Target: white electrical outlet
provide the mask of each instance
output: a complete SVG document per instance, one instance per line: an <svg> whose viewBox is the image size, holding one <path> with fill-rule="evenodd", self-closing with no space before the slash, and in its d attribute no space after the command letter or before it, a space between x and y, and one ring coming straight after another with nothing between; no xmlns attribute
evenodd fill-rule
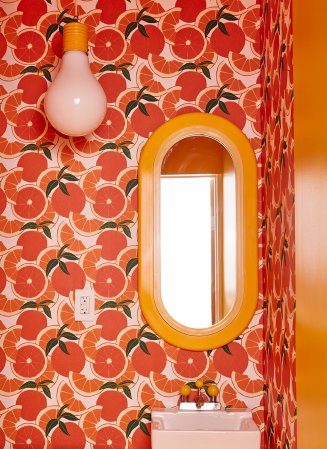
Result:
<svg viewBox="0 0 327 449"><path fill-rule="evenodd" d="M94 312L95 306L94 295L94 291L90 289L85 289L81 290L77 289L75 292L75 321L95 321L95 316Z"/></svg>

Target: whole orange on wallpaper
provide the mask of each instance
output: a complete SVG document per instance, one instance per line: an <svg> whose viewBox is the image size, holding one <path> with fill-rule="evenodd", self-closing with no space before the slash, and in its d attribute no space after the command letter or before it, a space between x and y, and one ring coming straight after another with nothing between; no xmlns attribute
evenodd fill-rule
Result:
<svg viewBox="0 0 327 449"><path fill-rule="evenodd" d="M218 384L223 406L250 407L262 433L263 448L295 447L294 337L293 269L292 90L291 44L292 40L290 1L220 0L168 1L142 0L78 0L78 15L89 26L89 57L92 69L106 92L108 104L104 121L92 135L72 138L56 133L45 117L43 103L46 88L52 82L62 55L62 27L73 18L73 0L3 0L0 4L0 236L0 448L80 448L145 449L150 446L150 413L153 406L174 406L177 402L180 385L200 377ZM143 320L138 303L137 264L137 167L142 147L150 133L163 123L176 115L196 111L208 112L228 118L246 134L252 144L258 162L259 216L259 296L257 312L249 326L237 340L211 352L192 352L173 347L158 338ZM94 323L74 322L74 288L93 287L96 295L96 319Z"/></svg>

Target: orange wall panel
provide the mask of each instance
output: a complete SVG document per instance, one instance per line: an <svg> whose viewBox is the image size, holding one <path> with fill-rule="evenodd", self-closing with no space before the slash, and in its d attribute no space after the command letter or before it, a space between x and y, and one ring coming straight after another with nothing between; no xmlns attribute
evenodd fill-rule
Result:
<svg viewBox="0 0 327 449"><path fill-rule="evenodd" d="M306 8L306 2L296 0L294 4L294 43L295 101L295 176L296 198L296 265L297 287L297 386L298 408L298 449L325 449L327 438L326 416L327 392L327 361L326 357L327 329L326 313L327 309L327 279L326 275L327 257L327 235L326 231L327 215L327 149L325 132L327 116L326 109L326 92L323 81L327 72L325 19L327 12L327 3L323 0L317 0L312 8Z"/></svg>

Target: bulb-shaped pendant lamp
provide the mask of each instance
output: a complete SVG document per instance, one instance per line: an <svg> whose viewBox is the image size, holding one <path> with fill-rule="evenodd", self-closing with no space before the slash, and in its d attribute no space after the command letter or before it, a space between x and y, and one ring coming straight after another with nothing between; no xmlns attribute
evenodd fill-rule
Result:
<svg viewBox="0 0 327 449"><path fill-rule="evenodd" d="M71 22L64 26L63 48L64 52L60 69L57 75L46 94L44 105L46 114L49 121L56 130L64 134L71 136L84 136L95 130L101 124L106 112L106 96L101 86L93 75L90 68L87 54L88 46L88 29L85 24L77 22Z"/></svg>

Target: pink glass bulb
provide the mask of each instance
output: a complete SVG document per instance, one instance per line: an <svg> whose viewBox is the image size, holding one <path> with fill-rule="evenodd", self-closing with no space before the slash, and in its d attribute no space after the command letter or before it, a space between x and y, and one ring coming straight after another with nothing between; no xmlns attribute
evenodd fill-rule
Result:
<svg viewBox="0 0 327 449"><path fill-rule="evenodd" d="M71 136L83 136L87 135L93 131L101 124L106 112L106 96L101 86L91 72L87 54L81 51L72 50L64 53L60 70L46 93L44 104L46 114L49 121L55 129L64 134Z"/></svg>

